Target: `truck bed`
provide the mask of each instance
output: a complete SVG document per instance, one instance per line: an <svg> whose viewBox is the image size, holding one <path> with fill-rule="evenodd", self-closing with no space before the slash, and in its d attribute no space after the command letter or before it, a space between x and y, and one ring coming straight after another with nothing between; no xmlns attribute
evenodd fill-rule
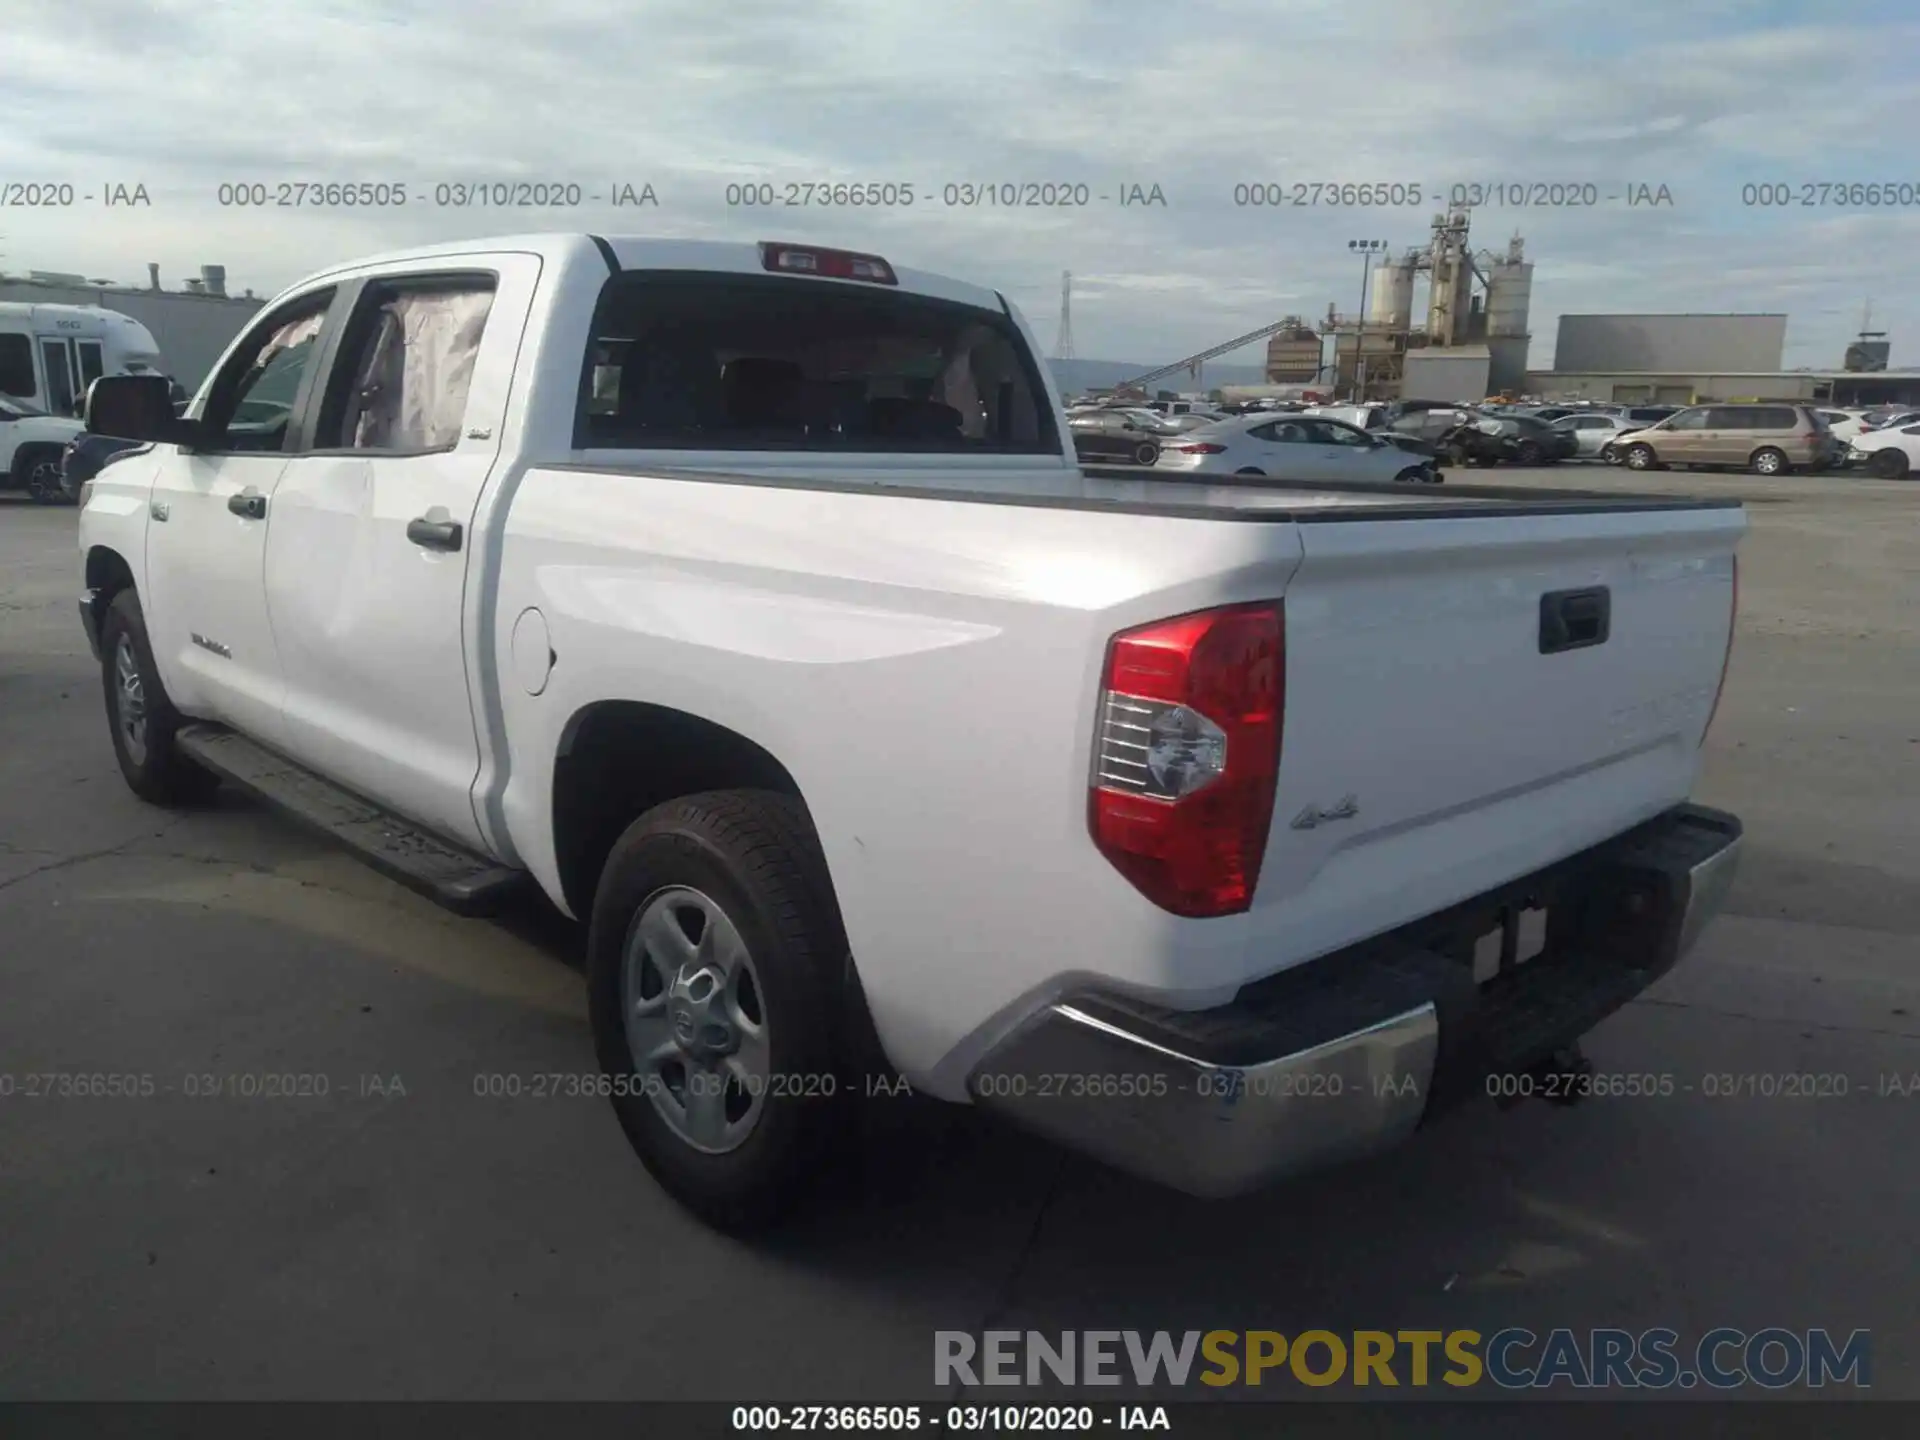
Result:
<svg viewBox="0 0 1920 1440"><path fill-rule="evenodd" d="M1469 515L1486 518L1736 509L1743 503L1736 498L1682 497L1557 489L1551 492L1514 486L1448 484L1436 495L1435 487L1269 480L1225 484L1149 477L1132 467L1022 468L1016 471L927 471L924 484L911 471L886 479L850 478L849 471L833 471L836 455L822 453L821 474L797 474L787 465L777 473L646 466L643 473L664 479L841 493L869 493L905 498L1155 516L1178 519L1281 523L1350 522L1363 509L1369 519L1443 519ZM634 468L615 464L587 465L543 464L539 469L630 475Z"/></svg>

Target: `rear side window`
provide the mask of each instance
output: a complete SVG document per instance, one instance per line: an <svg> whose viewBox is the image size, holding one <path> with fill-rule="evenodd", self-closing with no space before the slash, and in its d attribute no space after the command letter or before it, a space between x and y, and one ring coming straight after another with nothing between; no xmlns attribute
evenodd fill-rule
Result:
<svg viewBox="0 0 1920 1440"><path fill-rule="evenodd" d="M14 333L0 334L0 393L23 397L35 396L38 389L33 362L32 341L27 335Z"/></svg>
<svg viewBox="0 0 1920 1440"><path fill-rule="evenodd" d="M635 272L613 277L602 292L586 364L576 446L586 448L1052 454L1061 448L1046 390L1016 329L1005 314L872 286L778 276Z"/></svg>
<svg viewBox="0 0 1920 1440"><path fill-rule="evenodd" d="M370 285L362 295L345 333L323 401L314 448L419 453L452 448L459 440L475 363L494 297L494 276L409 280Z"/></svg>
<svg viewBox="0 0 1920 1440"><path fill-rule="evenodd" d="M1751 431L1796 429L1796 416L1794 410L1784 407L1751 406L1716 409L1711 414L1708 428L1719 430Z"/></svg>

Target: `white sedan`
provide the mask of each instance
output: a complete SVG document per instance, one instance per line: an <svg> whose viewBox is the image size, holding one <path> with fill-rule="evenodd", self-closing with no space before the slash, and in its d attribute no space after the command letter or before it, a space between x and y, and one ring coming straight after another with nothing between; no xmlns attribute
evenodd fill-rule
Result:
<svg viewBox="0 0 1920 1440"><path fill-rule="evenodd" d="M1893 479L1906 478L1920 468L1920 422L1873 430L1855 436L1851 441L1847 458L1850 465L1862 469L1877 477Z"/></svg>
<svg viewBox="0 0 1920 1440"><path fill-rule="evenodd" d="M1163 443L1157 469L1195 475L1280 479L1313 482L1428 482L1434 477L1429 463L1417 455L1336 421L1296 415L1253 414L1224 420Z"/></svg>

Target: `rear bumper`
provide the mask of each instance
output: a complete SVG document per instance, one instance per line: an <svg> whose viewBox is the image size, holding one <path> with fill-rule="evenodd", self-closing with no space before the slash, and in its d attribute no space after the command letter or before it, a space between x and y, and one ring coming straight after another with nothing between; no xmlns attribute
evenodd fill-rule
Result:
<svg viewBox="0 0 1920 1440"><path fill-rule="evenodd" d="M1043 1134L1139 1175L1196 1195L1226 1196L1390 1147L1457 1102L1486 1091L1487 1076L1536 1067L1640 993L1679 961L1723 902L1737 865L1742 825L1729 815L1688 804L1571 859L1417 924L1245 987L1230 1005L1206 1012L1173 1011L1131 998L1092 992L1069 996L1038 1011L982 1062L969 1082L977 1102ZM1474 982L1474 943L1522 910L1545 905L1550 915L1544 952L1482 984Z"/></svg>

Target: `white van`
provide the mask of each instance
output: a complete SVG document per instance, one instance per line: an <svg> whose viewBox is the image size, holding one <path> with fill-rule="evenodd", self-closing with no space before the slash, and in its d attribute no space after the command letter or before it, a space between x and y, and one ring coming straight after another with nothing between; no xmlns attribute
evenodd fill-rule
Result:
<svg viewBox="0 0 1920 1440"><path fill-rule="evenodd" d="M157 342L147 328L129 316L99 306L0 302L0 394L52 415L71 416L93 380L105 375L128 373L165 373Z"/></svg>

